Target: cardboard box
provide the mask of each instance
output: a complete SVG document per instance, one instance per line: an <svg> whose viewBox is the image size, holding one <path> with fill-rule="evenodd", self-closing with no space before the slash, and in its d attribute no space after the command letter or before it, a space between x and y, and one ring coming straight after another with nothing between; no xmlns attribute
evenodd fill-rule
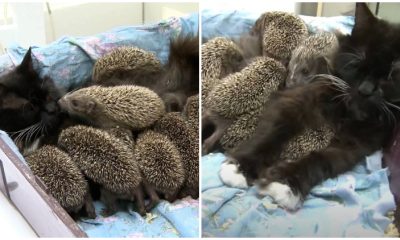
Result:
<svg viewBox="0 0 400 240"><path fill-rule="evenodd" d="M19 211L35 231L38 236L43 237L88 237L69 215L50 194L47 193L45 185L31 172L24 159L13 142L4 131L0 131L0 189L4 194Z"/></svg>

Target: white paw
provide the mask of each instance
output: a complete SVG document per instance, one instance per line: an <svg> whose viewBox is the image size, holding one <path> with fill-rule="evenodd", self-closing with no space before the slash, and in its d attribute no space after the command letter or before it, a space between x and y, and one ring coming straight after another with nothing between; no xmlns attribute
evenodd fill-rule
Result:
<svg viewBox="0 0 400 240"><path fill-rule="evenodd" d="M223 183L231 187L240 188L248 188L248 187L246 179L243 175L243 174L238 171L238 166L235 164L230 163L226 162L221 163L221 168L219 174L221 179Z"/></svg>
<svg viewBox="0 0 400 240"><path fill-rule="evenodd" d="M278 182L273 182L267 185L268 186L262 187L258 186L258 193L261 195L268 195L273 198L276 203L280 206L288 210L295 210L301 207L302 202L300 197L299 195L295 195L289 186Z"/></svg>

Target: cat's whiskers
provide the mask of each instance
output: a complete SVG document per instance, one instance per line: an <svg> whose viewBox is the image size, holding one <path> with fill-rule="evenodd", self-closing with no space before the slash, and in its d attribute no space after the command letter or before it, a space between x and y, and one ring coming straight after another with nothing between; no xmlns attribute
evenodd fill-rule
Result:
<svg viewBox="0 0 400 240"><path fill-rule="evenodd" d="M392 124L393 123L396 127L397 123L396 125L396 120L394 115L385 104L384 102L380 102L379 106L382 108L380 108L384 114L388 117L389 124Z"/></svg>
<svg viewBox="0 0 400 240"><path fill-rule="evenodd" d="M41 121L37 127L33 130L30 136L30 138L28 142L32 142L36 140L39 134L39 138L41 136L43 128L43 125L46 125Z"/></svg>
<svg viewBox="0 0 400 240"><path fill-rule="evenodd" d="M400 107L393 104L387 101L384 101L385 104L399 111L400 111Z"/></svg>
<svg viewBox="0 0 400 240"><path fill-rule="evenodd" d="M346 104L350 101L350 95L346 92L341 93L343 94L339 94L333 97L332 100L333 101L339 98L339 100L340 98L339 103L343 103L342 102Z"/></svg>
<svg viewBox="0 0 400 240"><path fill-rule="evenodd" d="M26 131L38 124L40 123L35 123L37 124L34 124L30 126L25 128L18 131L12 132L8 132L8 134L10 134L12 136L18 133L20 133L24 131Z"/></svg>
<svg viewBox="0 0 400 240"><path fill-rule="evenodd" d="M41 127L40 132L39 130L40 136L41 136L45 134L45 130L47 127L47 125L43 123L42 122Z"/></svg>
<svg viewBox="0 0 400 240"><path fill-rule="evenodd" d="M35 126L36 125L33 125L28 128L24 129L20 131L19 132L17 136L14 140L17 144L20 143L22 144L22 141L27 133L28 133L31 128Z"/></svg>
<svg viewBox="0 0 400 240"><path fill-rule="evenodd" d="M34 126L36 127L31 128L27 134L25 138L25 144L28 145L28 143L29 143L33 133L37 130L40 125L40 123L36 125Z"/></svg>
<svg viewBox="0 0 400 240"><path fill-rule="evenodd" d="M348 63L341 67L344 69L348 66L354 64L358 63L362 60L358 59L354 59L348 62Z"/></svg>
<svg viewBox="0 0 400 240"><path fill-rule="evenodd" d="M340 53L340 55L349 56L353 58L355 58L351 60L343 66L342 67L341 66L342 70L346 69L349 65L356 64L366 59L366 56L364 51L358 49L352 48L353 51L354 49L354 53L352 52L348 52Z"/></svg>
<svg viewBox="0 0 400 240"><path fill-rule="evenodd" d="M341 98L341 100L342 100L347 97L349 97L349 94L345 92L346 93L342 93L337 95L332 98L332 100L337 100L335 99Z"/></svg>
<svg viewBox="0 0 400 240"><path fill-rule="evenodd" d="M335 89L335 90L344 94L348 94L348 93L347 89L342 88L334 84L332 84L332 82L321 81L317 83L320 84L320 85L329 87Z"/></svg>
<svg viewBox="0 0 400 240"><path fill-rule="evenodd" d="M396 128L397 124L396 118L393 113L393 112L389 110L389 109L386 105L382 103L384 108L390 117L390 120L391 118L393 122L391 123L395 123L394 124Z"/></svg>
<svg viewBox="0 0 400 240"><path fill-rule="evenodd" d="M344 52L339 54L342 55L348 55L354 57L359 60L362 60L366 58L366 56L365 51L363 51L360 49L358 49L354 47L349 47L355 52Z"/></svg>
<svg viewBox="0 0 400 240"><path fill-rule="evenodd" d="M320 77L331 81L332 83L333 84L342 90L346 91L347 90L351 87L343 80L333 75L327 74L316 74L315 77Z"/></svg>
<svg viewBox="0 0 400 240"><path fill-rule="evenodd" d="M400 107L397 106L391 103L384 100L383 102L382 102L386 110L391 116L392 120L393 118L394 126L397 127L397 121L395 115L389 108L390 107L394 108L396 110L400 111Z"/></svg>
<svg viewBox="0 0 400 240"><path fill-rule="evenodd" d="M17 145L21 145L22 147L22 141L27 132L29 132L30 129L36 125L33 125L29 127L13 133L11 133L11 136L15 136L13 135L18 134L16 138L15 137L14 141Z"/></svg>
<svg viewBox="0 0 400 240"><path fill-rule="evenodd" d="M40 124L32 130L29 137L28 142L31 142L32 138L34 141L34 137L37 132L37 131L40 127Z"/></svg>
<svg viewBox="0 0 400 240"><path fill-rule="evenodd" d="M16 135L18 135L14 138L14 142L18 145L22 146L24 145L23 142L26 146L32 139L32 137L34 138L37 136L38 130L42 128L43 122L39 122L28 127L14 132L9 132L10 136L12 137Z"/></svg>

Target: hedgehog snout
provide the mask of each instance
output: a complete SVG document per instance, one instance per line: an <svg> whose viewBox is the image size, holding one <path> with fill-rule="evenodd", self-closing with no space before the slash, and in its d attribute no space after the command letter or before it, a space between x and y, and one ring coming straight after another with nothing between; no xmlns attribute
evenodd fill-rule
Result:
<svg viewBox="0 0 400 240"><path fill-rule="evenodd" d="M66 94L61 98L57 101L57 105L61 108L61 110L65 112L68 106L67 101L68 103L68 98L70 94L71 93L68 93Z"/></svg>

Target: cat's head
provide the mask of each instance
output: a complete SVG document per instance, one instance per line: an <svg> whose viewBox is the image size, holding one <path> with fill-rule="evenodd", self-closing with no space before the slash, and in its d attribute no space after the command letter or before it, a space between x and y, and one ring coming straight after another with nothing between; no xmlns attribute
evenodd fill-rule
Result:
<svg viewBox="0 0 400 240"><path fill-rule="evenodd" d="M57 104L60 94L56 89L51 79L47 78L41 79L33 67L31 53L31 49L29 49L20 65L0 78L0 128L10 134L14 139L18 137L22 140L28 142L40 136L53 130L59 123L59 108Z"/></svg>
<svg viewBox="0 0 400 240"><path fill-rule="evenodd" d="M339 38L339 49L335 58L334 62L336 74L349 85L347 103L350 111L356 119L363 120L374 115L377 116L385 114L387 106L391 111L394 108L389 104L396 104L400 103L400 26L388 22L377 18L370 11L365 3L356 3L355 23L351 35L345 36Z"/></svg>

